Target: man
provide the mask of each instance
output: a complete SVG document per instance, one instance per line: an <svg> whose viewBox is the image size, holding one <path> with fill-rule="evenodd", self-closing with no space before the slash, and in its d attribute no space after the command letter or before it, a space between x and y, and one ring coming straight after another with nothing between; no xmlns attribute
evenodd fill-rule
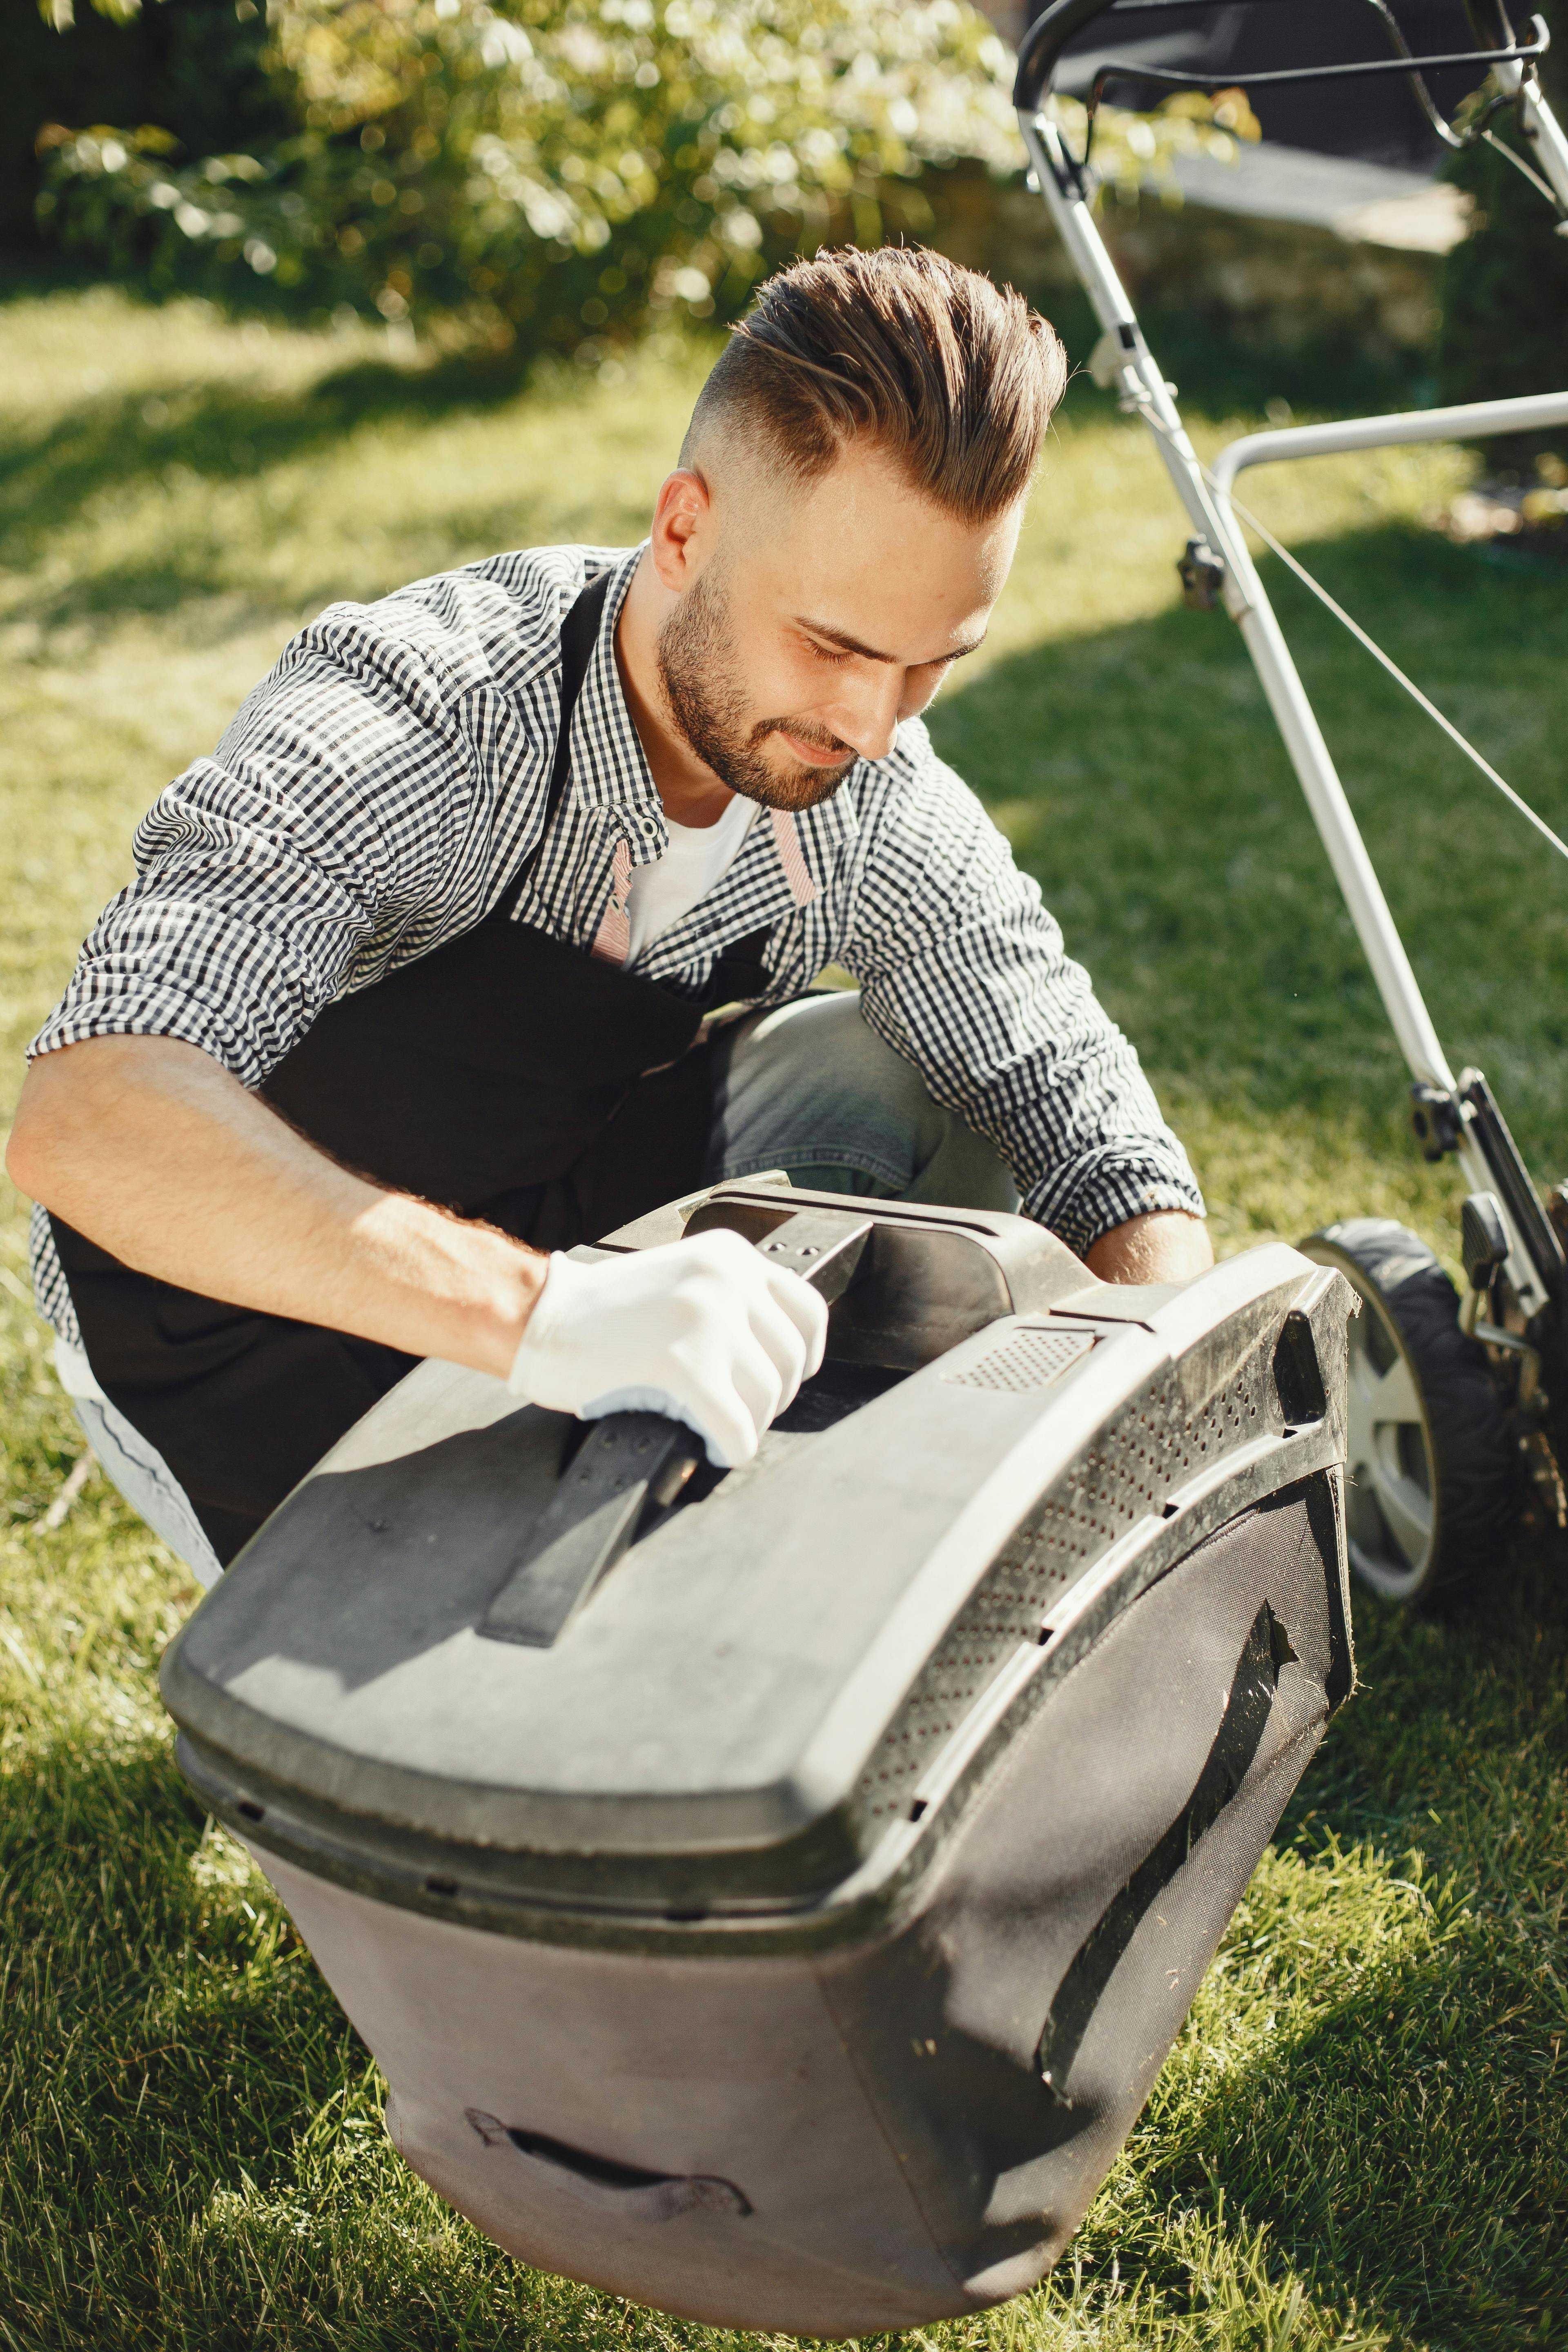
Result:
<svg viewBox="0 0 1568 2352"><path fill-rule="evenodd" d="M1016 296L919 249L824 255L774 278L710 374L641 550L558 548L499 556L363 606L332 606L294 640L221 742L163 793L136 834L138 877L104 912L33 1052L8 1166L36 1202L36 1276L63 1375L101 1460L148 1519L209 1580L326 1448L420 1357L434 1354L507 1379L521 1397L589 1416L637 1402L687 1419L719 1464L739 1464L822 1356L825 1311L806 1286L723 1234L589 1267L562 1253L707 1178L785 1166L803 1182L859 1192L1023 1204L1110 1279L1178 1279L1210 1264L1200 1195L1135 1061L972 793L933 754L918 714L984 632L1012 562L1025 498L1066 368L1055 332ZM860 994L805 993L829 961L848 967ZM752 1014L710 1029L704 1013L740 1003Z"/></svg>

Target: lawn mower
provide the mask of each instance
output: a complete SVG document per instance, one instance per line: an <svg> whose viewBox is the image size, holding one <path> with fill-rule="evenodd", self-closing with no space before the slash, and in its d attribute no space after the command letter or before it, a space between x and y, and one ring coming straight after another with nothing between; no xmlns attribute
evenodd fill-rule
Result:
<svg viewBox="0 0 1568 2352"><path fill-rule="evenodd" d="M1342 1513L1348 1283L1281 1244L1258 1247L1182 1286L1110 1286L1026 1219L796 1192L784 1177L721 1185L606 1236L589 1258L728 1225L830 1299L828 1356L742 1471L713 1472L688 1430L645 1412L584 1423L517 1401L502 1382L435 1360L416 1368L356 1425L261 1528L165 1654L162 1685L198 1799L249 1846L388 2081L387 2126L410 2165L503 2247L531 2263L713 2325L846 2337L974 2312L1035 2284L1077 2225L1131 2127L1285 1803L1353 1679Z"/></svg>
<svg viewBox="0 0 1568 2352"><path fill-rule="evenodd" d="M1468 1287L1463 1302L1427 1244L1394 1221L1352 1217L1306 1237L1303 1253L1344 1273L1363 1303L1350 1337L1347 1510L1350 1561L1360 1581L1386 1601L1421 1603L1497 1555L1532 1484L1552 1523L1568 1526L1563 1471L1568 1465L1568 1195L1541 1199L1483 1073L1451 1070L1241 526L1243 519L1558 851L1566 846L1289 553L1235 499L1237 476L1258 465L1423 441L1469 441L1568 425L1568 391L1261 432L1233 441L1210 467L1200 462L1093 216L1092 142L1096 112L1108 91L1215 91L1215 73L1203 70L1199 21L1191 45L1150 44L1149 32L1215 16L1215 0L1051 0L1023 37L1014 96L1032 178L1102 329L1091 371L1151 431L1193 531L1178 567L1188 604L1225 610L1238 625L1322 840L1410 1073L1414 1133L1427 1160L1456 1159L1468 1190L1461 1210L1461 1254ZM1486 139L1522 170L1568 228L1568 141L1542 92L1537 68L1550 37L1540 17L1516 32L1502 0L1466 0L1472 44L1418 53L1384 0L1352 0L1373 9L1389 40L1388 57L1271 68L1241 79L1245 88L1399 76L1412 86L1432 129L1452 149ZM1486 78L1452 122L1437 107L1426 77L1467 69ZM1079 87L1088 74L1082 152L1075 152L1056 89L1069 63ZM1490 126L1510 111L1519 147L1504 145ZM1281 0L1227 0L1226 20ZM1121 31L1145 37L1133 57L1115 55ZM1084 58L1100 18L1107 47Z"/></svg>
<svg viewBox="0 0 1568 2352"><path fill-rule="evenodd" d="M1101 317L1100 372L1152 428L1194 527L1182 572L1194 603L1226 604L1245 632L1413 1069L1423 1142L1466 1170L1467 1310L1415 1237L1363 1221L1247 1252L1183 1285L1106 1286L1041 1226L1005 1214L848 1199L762 1177L707 1189L584 1247L589 1259L726 1225L817 1285L830 1304L827 1357L742 1471L712 1471L683 1428L644 1412L583 1424L452 1364L421 1364L367 1413L268 1520L166 1653L161 1678L191 1786L256 1857L385 2075L393 2140L440 2194L520 2259L710 2324L846 2337L973 2313L1027 2288L1058 2255L1117 2157L1289 1794L1353 1680L1347 1559L1381 1592L1416 1598L1504 1507L1521 1440L1554 1462L1565 1256L1481 1076L1451 1076L1244 540L1231 485L1249 461L1568 420L1568 395L1253 436L1202 467L1091 220L1086 157L1069 154L1048 93L1054 63L1107 0L1056 0L1023 44L1018 110L1038 184ZM1568 155L1531 78L1543 34L1516 38L1500 16L1479 55L1505 82L1552 189L1568 205Z"/></svg>

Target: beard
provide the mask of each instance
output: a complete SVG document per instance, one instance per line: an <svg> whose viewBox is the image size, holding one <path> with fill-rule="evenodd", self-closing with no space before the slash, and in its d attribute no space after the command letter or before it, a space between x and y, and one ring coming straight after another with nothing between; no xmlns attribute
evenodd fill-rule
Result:
<svg viewBox="0 0 1568 2352"><path fill-rule="evenodd" d="M707 571L682 598L659 632L657 658L660 682L674 725L691 751L730 791L767 807L791 812L804 811L829 798L843 782L858 754L812 721L785 717L752 721L739 674L727 600ZM781 768L766 757L766 740L782 730L825 751L843 751L842 765L822 768L787 760Z"/></svg>

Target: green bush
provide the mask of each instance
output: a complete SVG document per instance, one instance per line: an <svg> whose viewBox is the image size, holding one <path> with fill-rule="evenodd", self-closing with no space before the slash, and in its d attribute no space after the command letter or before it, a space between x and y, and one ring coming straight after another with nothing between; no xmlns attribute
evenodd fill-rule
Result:
<svg viewBox="0 0 1568 2352"><path fill-rule="evenodd" d="M115 21L83 6L74 26L62 31L23 0L7 0L3 43L5 71L0 81L0 248L24 249L38 243L35 210L40 182L38 135L47 124L106 122L156 123L174 135L184 152L195 157L233 148L263 147L287 133L288 121L261 60L269 40L265 7L254 0L160 0L128 21Z"/></svg>
<svg viewBox="0 0 1568 2352"><path fill-rule="evenodd" d="M42 204L61 240L120 268L146 267L155 285L195 285L222 295L273 289L310 309L346 305L424 331L455 321L463 332L592 351L665 313L733 316L759 277L793 253L831 238L929 233L933 216L920 180L931 168L961 159L1011 175L1020 163L1005 49L967 0L273 0L266 71L289 131L268 145L185 160L164 128L59 133ZM1229 144L1202 108L1144 123L1118 116L1101 128L1101 168L1131 173L1179 146Z"/></svg>
<svg viewBox="0 0 1568 2352"><path fill-rule="evenodd" d="M1568 387L1568 236L1558 236L1556 210L1494 149L1481 144L1456 160L1450 174L1469 194L1475 206L1471 232L1450 256L1445 273L1439 370L1440 396L1446 401L1474 401ZM1543 79L1547 96L1560 118L1568 121L1568 0L1531 0L1531 6L1547 19L1558 46L1544 59ZM1495 446L1501 459L1517 464L1546 447L1568 451L1568 437L1560 434ZM1498 134L1523 149L1510 123L1500 120Z"/></svg>

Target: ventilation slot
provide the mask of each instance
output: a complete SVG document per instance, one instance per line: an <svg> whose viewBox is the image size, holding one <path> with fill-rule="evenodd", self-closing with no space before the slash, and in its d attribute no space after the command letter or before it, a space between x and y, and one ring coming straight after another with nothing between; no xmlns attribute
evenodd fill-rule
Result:
<svg viewBox="0 0 1568 2352"><path fill-rule="evenodd" d="M1017 1392L1042 1390L1052 1384L1095 1346L1097 1336L1090 1332L1026 1328L1013 1330L973 1363L942 1377L952 1384Z"/></svg>
<svg viewBox="0 0 1568 2352"><path fill-rule="evenodd" d="M920 1670L864 1771L854 1800L862 1835L905 1811L921 1773L1018 1647L1036 1643L1057 1600L1139 1519L1163 1515L1173 1491L1258 1434L1279 1427L1268 1337L1251 1346L1216 1386L1192 1396L1174 1367L1155 1376L1061 1475L999 1548L986 1574ZM945 1378L985 1388L1046 1386L1093 1345L1096 1334L1037 1326L1016 1328L965 1370ZM1067 1345L1074 1352L1020 1380L1025 1351Z"/></svg>
<svg viewBox="0 0 1568 2352"><path fill-rule="evenodd" d="M1322 1421L1327 1412L1327 1397L1312 1330L1308 1317L1293 1309L1285 1318L1273 1358L1273 1372L1279 1402L1287 1424L1308 1425Z"/></svg>

